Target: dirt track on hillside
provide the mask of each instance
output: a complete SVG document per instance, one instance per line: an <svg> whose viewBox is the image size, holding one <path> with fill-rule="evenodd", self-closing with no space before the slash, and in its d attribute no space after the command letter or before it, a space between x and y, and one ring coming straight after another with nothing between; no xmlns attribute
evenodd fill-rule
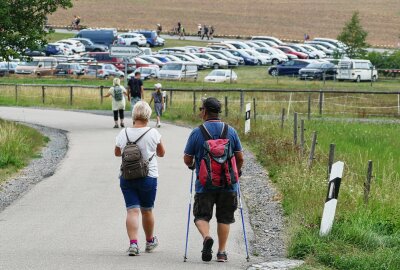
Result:
<svg viewBox="0 0 400 270"><path fill-rule="evenodd" d="M353 11L360 10L362 24L369 33L368 42L374 45L398 45L400 32L400 0L382 0L378 1L366 0L328 0L315 1L311 0L290 1L264 0L205 0L201 1L189 0L148 0L144 1L134 0L117 0L112 2L104 0L73 0L74 8L67 10L60 10L50 18L50 23L66 25L71 23L74 13L82 16L82 24L94 27L114 27L134 29L142 28L153 29L157 23L161 23L166 31L170 30L178 21L182 22L188 32L195 32L198 23L214 24L217 34L252 35L260 34L277 36L281 38L302 39L305 32L312 37L321 36L335 38L341 30L345 22L350 19Z"/></svg>

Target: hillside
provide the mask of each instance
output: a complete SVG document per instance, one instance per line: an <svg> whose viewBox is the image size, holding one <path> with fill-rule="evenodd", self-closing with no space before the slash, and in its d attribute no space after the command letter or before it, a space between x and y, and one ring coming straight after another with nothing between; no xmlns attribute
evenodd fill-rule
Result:
<svg viewBox="0 0 400 270"><path fill-rule="evenodd" d="M335 38L341 30L344 24L351 16L352 12L356 10L360 11L362 23L369 33L368 42L375 45L397 45L400 41L399 37L400 13L400 0L382 0L378 1L366 0L322 0L318 1L310 0L291 1L263 0L205 0L201 1L189 0L117 0L112 2L104 0L74 0L74 8L67 10L60 10L50 18L50 24L70 25L74 14L81 15L83 25L95 27L146 28L155 28L156 23L161 23L165 30L170 30L178 21L182 22L188 32L195 32L198 23L211 24L215 26L217 34L254 35L258 34L271 35L282 38L299 39L303 38L304 33L308 33L311 37L322 36Z"/></svg>

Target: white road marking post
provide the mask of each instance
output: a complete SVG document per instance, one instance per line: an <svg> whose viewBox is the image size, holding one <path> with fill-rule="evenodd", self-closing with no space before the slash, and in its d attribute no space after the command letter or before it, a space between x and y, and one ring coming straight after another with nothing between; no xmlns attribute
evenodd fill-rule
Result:
<svg viewBox="0 0 400 270"><path fill-rule="evenodd" d="M245 134L249 133L250 131L251 108L251 103L247 103L246 106L245 123Z"/></svg>
<svg viewBox="0 0 400 270"><path fill-rule="evenodd" d="M337 202L341 181L343 174L344 166L344 162L338 161L332 165L332 168L329 180L328 187L328 191L324 209L321 222L320 232L320 236L324 236L328 235L332 228L334 220L336 210Z"/></svg>
<svg viewBox="0 0 400 270"><path fill-rule="evenodd" d="M163 108L163 112L167 111L166 110L167 104L166 98L167 96L167 92L165 91L164 90L162 94L163 96L164 101L163 106L164 104Z"/></svg>

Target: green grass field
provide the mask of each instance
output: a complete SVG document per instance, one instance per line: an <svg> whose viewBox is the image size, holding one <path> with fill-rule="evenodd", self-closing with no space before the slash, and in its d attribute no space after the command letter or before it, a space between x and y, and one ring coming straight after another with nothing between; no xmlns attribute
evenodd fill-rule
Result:
<svg viewBox="0 0 400 270"><path fill-rule="evenodd" d="M0 183L28 164L29 160L38 156L39 150L44 146L48 139L34 129L29 127L0 119Z"/></svg>

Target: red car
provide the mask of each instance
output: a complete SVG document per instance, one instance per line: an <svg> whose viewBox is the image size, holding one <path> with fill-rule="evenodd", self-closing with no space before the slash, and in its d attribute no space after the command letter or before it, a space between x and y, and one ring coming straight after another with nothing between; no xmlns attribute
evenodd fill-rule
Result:
<svg viewBox="0 0 400 270"><path fill-rule="evenodd" d="M134 58L132 61L136 67L136 68L145 67L152 67L159 68L158 65L157 65L150 63L143 59L139 58Z"/></svg>
<svg viewBox="0 0 400 270"><path fill-rule="evenodd" d="M278 49L285 53L285 54L289 54L297 56L300 59L307 59L309 58L307 54L300 52L298 52L291 48L286 46L275 46L274 48Z"/></svg>

